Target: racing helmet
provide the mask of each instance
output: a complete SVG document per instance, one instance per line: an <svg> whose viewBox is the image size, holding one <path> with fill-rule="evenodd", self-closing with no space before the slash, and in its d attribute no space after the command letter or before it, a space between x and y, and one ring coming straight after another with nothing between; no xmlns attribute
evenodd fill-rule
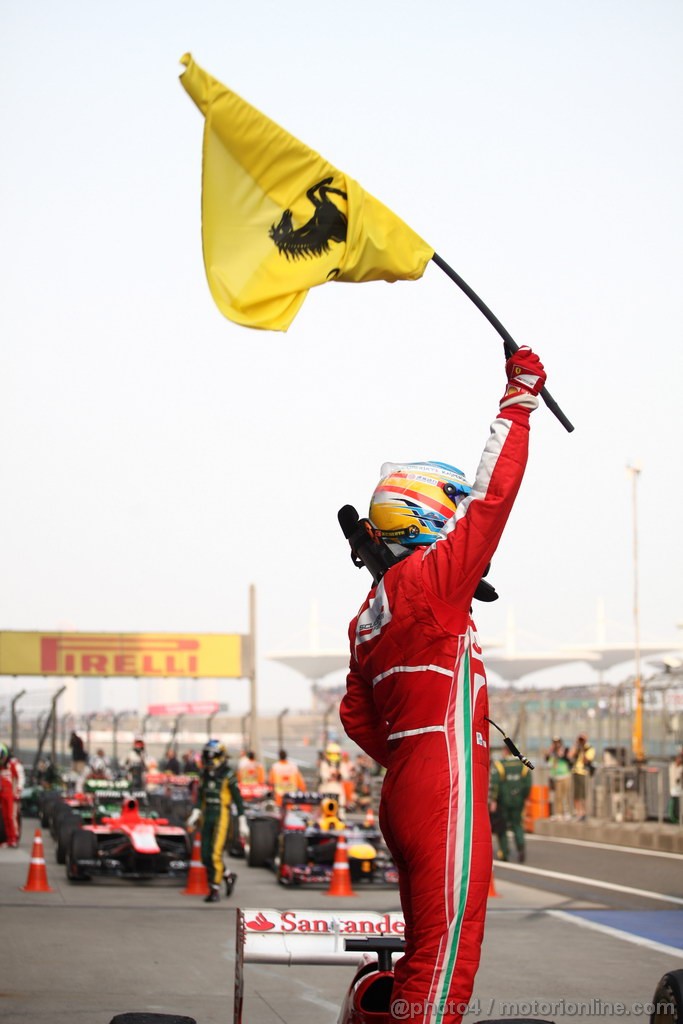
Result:
<svg viewBox="0 0 683 1024"><path fill-rule="evenodd" d="M225 747L218 739L209 739L202 749L202 764L205 769L214 770L227 761L227 752Z"/></svg>
<svg viewBox="0 0 683 1024"><path fill-rule="evenodd" d="M144 740L142 736L135 736L133 743L133 749L136 750L141 751L145 749L145 744Z"/></svg>
<svg viewBox="0 0 683 1024"><path fill-rule="evenodd" d="M9 759L10 754L9 749L5 743L0 743L0 766L4 766Z"/></svg>
<svg viewBox="0 0 683 1024"><path fill-rule="evenodd" d="M472 492L461 470L445 463L431 461L412 463L385 463L381 469L381 478L370 500L369 520L389 545L398 545L410 549L434 542L462 499Z"/></svg>
<svg viewBox="0 0 683 1024"><path fill-rule="evenodd" d="M341 748L339 744L331 741L327 746L325 752L325 756L328 762L338 764L341 758Z"/></svg>

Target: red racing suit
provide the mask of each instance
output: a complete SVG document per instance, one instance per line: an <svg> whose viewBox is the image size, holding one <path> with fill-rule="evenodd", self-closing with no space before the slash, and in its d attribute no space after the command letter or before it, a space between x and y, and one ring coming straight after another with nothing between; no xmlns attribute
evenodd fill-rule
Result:
<svg viewBox="0 0 683 1024"><path fill-rule="evenodd" d="M470 607L474 592L498 544L522 480L528 453L529 409L516 404L493 422L470 495L462 500L434 543L417 551L388 570L379 585L372 589L349 629L351 660L340 716L348 736L387 769L380 807L380 827L398 868L401 901L406 923L406 954L396 964L392 1003L398 1016L406 1019L405 1000L412 1024L457 1024L470 999L479 962L492 862L492 849L488 807L489 767L487 690L484 666Z"/></svg>

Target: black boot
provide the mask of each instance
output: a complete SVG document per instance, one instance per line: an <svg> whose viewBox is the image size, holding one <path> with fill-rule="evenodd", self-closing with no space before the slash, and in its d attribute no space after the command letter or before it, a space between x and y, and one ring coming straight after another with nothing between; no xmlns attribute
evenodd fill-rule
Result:
<svg viewBox="0 0 683 1024"><path fill-rule="evenodd" d="M208 895L204 898L204 902L211 903L220 902L219 887L220 886L212 884L209 891Z"/></svg>
<svg viewBox="0 0 683 1024"><path fill-rule="evenodd" d="M227 872L224 876L224 881L226 888L226 897L230 897L232 893L238 876L232 872Z"/></svg>

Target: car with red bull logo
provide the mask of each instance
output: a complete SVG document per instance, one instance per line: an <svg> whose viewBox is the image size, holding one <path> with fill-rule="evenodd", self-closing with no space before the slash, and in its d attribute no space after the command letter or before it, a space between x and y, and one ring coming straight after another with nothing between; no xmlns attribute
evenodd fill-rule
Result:
<svg viewBox="0 0 683 1024"><path fill-rule="evenodd" d="M342 821L339 817L339 806L334 798L311 792L293 792L284 795L281 806L270 811L248 816L249 833L246 855L249 866L266 866L275 871L278 881L287 886L304 885L326 887L330 884L339 834L345 834L351 883L398 886L398 874L380 831L373 825L366 826L359 822Z"/></svg>

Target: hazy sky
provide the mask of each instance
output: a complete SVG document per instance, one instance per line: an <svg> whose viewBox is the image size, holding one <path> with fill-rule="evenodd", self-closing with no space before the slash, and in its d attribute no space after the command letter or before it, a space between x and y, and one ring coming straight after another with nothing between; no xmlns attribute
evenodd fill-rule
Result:
<svg viewBox="0 0 683 1024"><path fill-rule="evenodd" d="M268 651L308 647L311 608L317 604L322 647L344 647L347 625L366 592L370 576L353 568L335 514L348 501L364 512L383 460L441 459L473 474L503 387L502 344L489 324L433 264L419 283L330 285L313 290L287 335L249 331L224 320L212 302L204 276L200 238L201 117L177 80L183 52L363 185L425 237L489 304L518 342L535 346L547 366L549 387L577 428L569 436L543 407L533 416L529 471L489 576L502 597L476 614L483 641L502 638L512 610L520 648L537 649L595 641L597 601L605 601L608 640L629 640L633 634L632 485L625 466L636 459L643 465L638 488L640 595L643 640L680 639L683 481L675 433L682 393L680 297L683 268L683 7L678 0L348 1L343 5L122 0L112 6L78 0L5 2L0 10L3 103L0 110L2 223L0 324L3 342L0 413L2 471L0 629L238 632L247 630L248 584L258 587L263 706L305 705L308 689L292 672L266 661ZM225 694L235 708L246 701L246 686L228 683ZM106 684L109 704L124 694L126 683Z"/></svg>

